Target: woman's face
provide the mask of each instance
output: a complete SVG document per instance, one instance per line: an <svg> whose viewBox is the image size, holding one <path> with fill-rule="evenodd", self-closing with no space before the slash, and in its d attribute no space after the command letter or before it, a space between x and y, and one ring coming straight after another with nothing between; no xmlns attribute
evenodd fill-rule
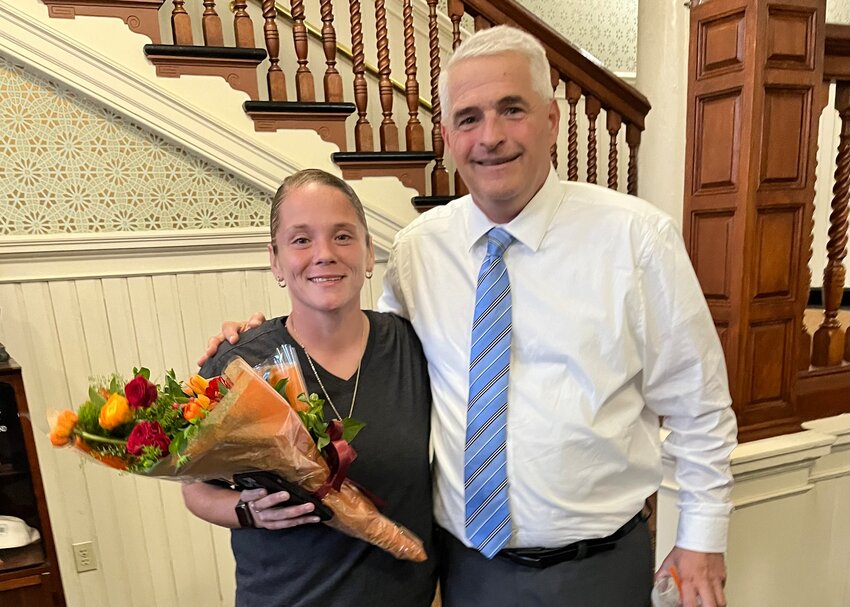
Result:
<svg viewBox="0 0 850 607"><path fill-rule="evenodd" d="M290 192L279 208L279 224L275 237L277 253L269 246L271 267L276 276L285 280L290 293L294 312L305 307L318 312L334 312L349 308L360 309L360 293L366 273L374 268L374 251L351 203L341 191L329 186L314 183L302 186Z"/></svg>

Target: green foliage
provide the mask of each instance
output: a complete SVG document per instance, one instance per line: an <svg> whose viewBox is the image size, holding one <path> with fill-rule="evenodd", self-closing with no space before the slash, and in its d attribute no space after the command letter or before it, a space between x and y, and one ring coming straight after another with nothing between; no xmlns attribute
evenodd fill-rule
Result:
<svg viewBox="0 0 850 607"><path fill-rule="evenodd" d="M328 423L324 420L324 400L319 398L317 394L313 393L307 397L303 394L299 395L299 400L307 404L309 410L297 412L300 418L316 443L318 449L321 450L329 444L330 440L327 430ZM349 417L341 420L343 427L343 439L350 443L365 425L364 423Z"/></svg>
<svg viewBox="0 0 850 607"><path fill-rule="evenodd" d="M140 368L135 368L134 366L133 371L133 378L140 375L144 377L145 379L150 380L150 370L144 367Z"/></svg>
<svg viewBox="0 0 850 607"><path fill-rule="evenodd" d="M82 430L89 433L99 435L105 432L100 426L98 422L98 418L100 410L105 401L98 396L101 402L93 402L90 400L79 407L77 413L78 418L77 427Z"/></svg>

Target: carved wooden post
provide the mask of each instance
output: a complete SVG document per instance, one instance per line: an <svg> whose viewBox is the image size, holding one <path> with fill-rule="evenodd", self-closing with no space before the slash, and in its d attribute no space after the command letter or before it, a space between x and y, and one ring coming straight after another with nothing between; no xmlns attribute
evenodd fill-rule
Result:
<svg viewBox="0 0 850 607"><path fill-rule="evenodd" d="M690 19L689 84L683 234L724 348L741 439L748 440L799 430L796 389L798 377L796 356L799 344L800 325L808 294L805 250L812 225L818 122L826 98L822 94L825 0L715 0L692 5Z"/></svg>
<svg viewBox="0 0 850 607"><path fill-rule="evenodd" d="M581 89L576 83L569 81L566 85L566 96L569 106L568 133L568 180L574 181L578 181L578 135L577 112L577 104L581 97L582 93Z"/></svg>
<svg viewBox="0 0 850 607"><path fill-rule="evenodd" d="M560 74L554 68L550 68L550 81L553 91L553 98L560 83ZM551 147L550 152L550 156L553 167L557 169L558 165L558 157L557 138L556 141Z"/></svg>
<svg viewBox="0 0 850 607"><path fill-rule="evenodd" d="M275 0L262 0L262 8L264 20L263 28L266 47L268 52L269 66L267 74L267 82L270 101L287 101L285 77L279 65L279 54L280 50L279 35L275 20L276 16Z"/></svg>
<svg viewBox="0 0 850 607"><path fill-rule="evenodd" d="M452 48L454 50L461 44L460 29L460 22L465 12L465 7L462 0L448 0L448 10L452 25L452 31L453 35ZM454 177L454 195L459 196L466 195L468 191L459 172L455 170Z"/></svg>
<svg viewBox="0 0 850 607"><path fill-rule="evenodd" d="M606 115L606 124L609 135L608 174L607 186L611 189L618 190L618 137L622 122L620 115L612 110L607 110Z"/></svg>
<svg viewBox="0 0 850 607"><path fill-rule="evenodd" d="M435 157L435 164L431 174L431 191L434 196L445 196L449 194L449 185L448 174L443 162L444 146L441 131L442 110L439 94L440 55L439 32L436 7L438 0L427 0L429 11L429 58L432 112L432 147Z"/></svg>
<svg viewBox="0 0 850 607"><path fill-rule="evenodd" d="M841 119L841 131L834 180L827 248L828 261L824 270L823 287L824 319L813 338L812 366L835 366L841 364L844 352L844 335L837 317L845 282L845 269L842 263L847 251L848 207L848 194L850 194L850 83L837 83L835 105Z"/></svg>
<svg viewBox="0 0 850 607"><path fill-rule="evenodd" d="M173 0L173 6L171 18L171 22L173 37L173 41L175 45L193 45L193 38L190 18L184 7L186 1L182 0Z"/></svg>
<svg viewBox="0 0 850 607"><path fill-rule="evenodd" d="M417 73L415 47L415 39L412 0L404 0L403 7L405 66L406 79L405 91L409 117L405 130L407 151L424 151L424 130L418 118L419 104L419 87L416 77Z"/></svg>
<svg viewBox="0 0 850 607"><path fill-rule="evenodd" d="M295 78L297 100L307 102L315 101L315 86L313 77L308 66L308 39L305 21L303 0L291 0L290 4L293 23L292 28L293 38L298 66Z"/></svg>
<svg viewBox="0 0 850 607"><path fill-rule="evenodd" d="M597 118L601 109L601 104L599 100L589 95L585 97L585 111L588 121L587 152L587 181L590 183L597 183Z"/></svg>
<svg viewBox="0 0 850 607"><path fill-rule="evenodd" d="M358 119L355 125L355 147L357 152L373 151L374 147L372 129L367 117L368 89L365 77L365 65L362 26L362 21L360 0L349 0L353 63L354 83L353 82L355 102L358 114Z"/></svg>
<svg viewBox="0 0 850 607"><path fill-rule="evenodd" d="M255 42L253 26L249 15L247 12L247 0L236 0L234 3L234 23L235 43L238 48L254 48Z"/></svg>
<svg viewBox="0 0 850 607"><path fill-rule="evenodd" d="M629 149L628 176L627 193L632 195L637 196L638 192L638 153L641 136L641 129L629 123L626 130L626 139Z"/></svg>
<svg viewBox="0 0 850 607"><path fill-rule="evenodd" d="M326 60L326 69L323 81L324 98L326 102L340 102L344 101L342 79L336 67L336 35L333 23L333 0L321 0L322 40L323 48Z"/></svg>
<svg viewBox="0 0 850 607"><path fill-rule="evenodd" d="M465 12L465 7L462 0L448 0L448 4L447 7L452 25L452 33L453 37L452 46L453 51L461 44L460 31L460 22Z"/></svg>
<svg viewBox="0 0 850 607"><path fill-rule="evenodd" d="M393 90L390 76L391 72L389 54L389 46L385 4L385 0L375 0L378 69L379 75L379 92L383 118L379 129L379 133L382 151L399 151L398 129L392 117L393 111Z"/></svg>
<svg viewBox="0 0 850 607"><path fill-rule="evenodd" d="M203 0L204 10L202 16L202 28L205 44L207 46L215 46L219 47L224 46L222 26L220 18L215 9L215 0Z"/></svg>

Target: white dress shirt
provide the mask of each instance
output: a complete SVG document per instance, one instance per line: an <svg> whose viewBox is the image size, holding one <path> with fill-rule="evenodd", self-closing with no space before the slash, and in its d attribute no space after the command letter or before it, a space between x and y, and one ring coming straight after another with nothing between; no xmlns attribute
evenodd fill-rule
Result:
<svg viewBox="0 0 850 607"><path fill-rule="evenodd" d="M677 546L705 552L725 551L732 478L728 458L736 443L736 421L731 409L724 358L712 319L673 220L645 201L590 184L560 181L552 170L542 188L516 218L503 226L515 239L504 256L512 287L513 325L507 432L507 464L514 547L554 547L611 534L642 508L645 498L658 489L662 477L660 448L676 459L680 514ZM409 318L422 342L428 360L433 394L432 437L435 453L435 513L437 522L465 544L463 469L470 341L477 275L486 250L486 232L494 226L467 196L421 215L396 236L378 308ZM660 445L658 416L664 416L670 437Z"/></svg>

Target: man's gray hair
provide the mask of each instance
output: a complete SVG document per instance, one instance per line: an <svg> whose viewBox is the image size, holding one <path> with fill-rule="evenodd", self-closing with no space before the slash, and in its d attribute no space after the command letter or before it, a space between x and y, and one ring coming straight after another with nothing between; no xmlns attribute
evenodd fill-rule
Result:
<svg viewBox="0 0 850 607"><path fill-rule="evenodd" d="M443 115L448 116L451 112L451 103L448 93L448 80L451 69L455 64L471 58L511 52L520 54L527 58L533 90L548 102L554 97L550 76L550 66L543 47L539 40L527 32L510 26L500 25L477 32L462 42L448 60L439 77L439 94Z"/></svg>

